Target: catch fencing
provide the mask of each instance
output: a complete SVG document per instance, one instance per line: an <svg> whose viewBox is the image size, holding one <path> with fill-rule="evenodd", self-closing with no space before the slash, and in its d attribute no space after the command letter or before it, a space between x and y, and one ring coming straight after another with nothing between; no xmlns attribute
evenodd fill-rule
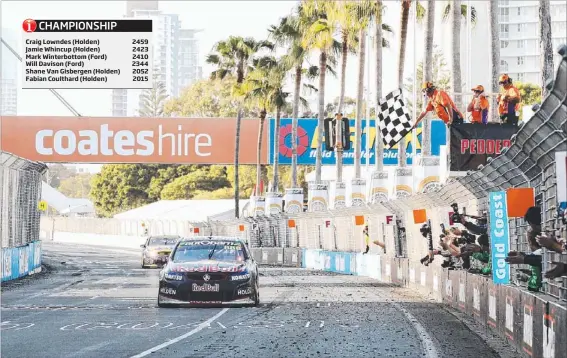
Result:
<svg viewBox="0 0 567 358"><path fill-rule="evenodd" d="M1 189L0 212L1 224L0 228L2 248L19 246L37 240L39 236L40 218L40 212L37 207L41 197L41 177L47 168L45 164L29 161L6 152L0 151L0 179Z"/></svg>
<svg viewBox="0 0 567 358"><path fill-rule="evenodd" d="M563 59L557 72L556 80L549 85L550 93L529 121L523 121L518 131L512 138L510 148L503 150L502 154L463 177L450 179L444 186L435 191L364 207L343 209L333 211L293 215L281 214L269 217L263 216L206 224L210 233L218 235L234 235L246 238L253 246L272 247L296 247L353 252L363 252L365 245L362 232L363 226L355 224L355 216L364 215L369 227L371 239L385 242L387 257L406 257L411 262L416 262L427 253L427 240L421 236L418 225L413 225L412 211L416 209L426 209L428 218L432 221L433 237L437 237L441 233L440 224L448 224L452 202L466 208L468 214L488 210L488 193L494 191L504 191L511 188L534 188L537 206L542 208L542 230L548 230L548 234L567 239L567 228L559 215L559 202L566 199L558 197L558 186L566 187L565 173L557 173L556 153L567 151L567 62L563 51ZM527 225L522 218L510 220L510 250L530 253L530 248L526 237ZM559 299L567 300L567 278L544 280L543 291ZM551 261L567 263L567 253L558 254L543 249L543 272L551 267ZM522 271L525 267L512 265L512 280L515 285L525 286L526 282L522 278ZM398 220L392 223L386 220L387 214L395 214ZM380 248L372 245L372 251L381 252Z"/></svg>
<svg viewBox="0 0 567 358"><path fill-rule="evenodd" d="M2 281L10 280L36 272L41 269L41 246L39 241L40 221L40 213L38 206L41 196L42 175L47 168L45 164L29 161L6 152L0 151L0 233L2 253Z"/></svg>

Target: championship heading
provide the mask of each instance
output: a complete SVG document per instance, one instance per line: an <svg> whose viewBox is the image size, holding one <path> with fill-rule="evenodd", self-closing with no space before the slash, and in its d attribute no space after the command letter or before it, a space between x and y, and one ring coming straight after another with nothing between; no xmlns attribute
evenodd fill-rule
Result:
<svg viewBox="0 0 567 358"><path fill-rule="evenodd" d="M26 19L23 24L23 30L28 33L37 32L152 32L152 20L40 20Z"/></svg>

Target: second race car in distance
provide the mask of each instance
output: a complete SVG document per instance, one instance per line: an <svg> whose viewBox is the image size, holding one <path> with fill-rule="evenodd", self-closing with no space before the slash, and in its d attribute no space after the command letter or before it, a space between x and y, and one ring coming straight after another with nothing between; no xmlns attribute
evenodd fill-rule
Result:
<svg viewBox="0 0 567 358"><path fill-rule="evenodd" d="M180 235L160 235L156 236L149 236L144 244L140 245L143 248L141 268L152 267L164 266L170 254L180 238Z"/></svg>
<svg viewBox="0 0 567 358"><path fill-rule="evenodd" d="M233 305L248 305L257 306L260 301L258 274L258 267L247 246L238 238L209 236L211 237L195 237L181 239L173 250L169 260L159 275L158 307L165 307L175 305L202 306Z"/></svg>

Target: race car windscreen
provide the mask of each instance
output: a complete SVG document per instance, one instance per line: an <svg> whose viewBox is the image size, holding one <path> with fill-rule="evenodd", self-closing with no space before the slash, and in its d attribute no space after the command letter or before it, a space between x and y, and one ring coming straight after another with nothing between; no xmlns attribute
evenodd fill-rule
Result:
<svg viewBox="0 0 567 358"><path fill-rule="evenodd" d="M152 237L154 238L150 238L149 245L150 246L173 246L177 243L178 239L177 237Z"/></svg>
<svg viewBox="0 0 567 358"><path fill-rule="evenodd" d="M188 241L186 242L181 242L174 253L173 262L180 263L206 260L229 261L241 262L247 259L246 254L242 244L238 242L207 241L203 242L196 242Z"/></svg>

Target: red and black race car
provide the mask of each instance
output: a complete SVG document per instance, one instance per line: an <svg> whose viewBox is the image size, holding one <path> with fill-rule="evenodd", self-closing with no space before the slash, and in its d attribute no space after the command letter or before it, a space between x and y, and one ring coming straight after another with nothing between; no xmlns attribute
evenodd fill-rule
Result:
<svg viewBox="0 0 567 358"><path fill-rule="evenodd" d="M169 258L168 262L160 273L159 278L158 307L164 307L175 305L200 306L233 305L247 305L256 306L260 303L258 276L258 267L247 246L238 237L194 237L180 240L175 247Z"/></svg>
<svg viewBox="0 0 567 358"><path fill-rule="evenodd" d="M145 243L139 246L143 249L141 266L142 268L164 266L166 263L168 257L180 238L178 235L160 235L158 236L154 236L148 237Z"/></svg>

